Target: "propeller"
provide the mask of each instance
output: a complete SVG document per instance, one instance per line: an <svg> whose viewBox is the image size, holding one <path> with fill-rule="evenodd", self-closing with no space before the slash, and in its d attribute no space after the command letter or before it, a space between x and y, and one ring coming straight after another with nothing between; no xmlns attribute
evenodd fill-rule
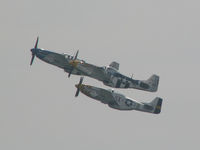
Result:
<svg viewBox="0 0 200 150"><path fill-rule="evenodd" d="M68 79L71 75L71 74L74 69L74 67L72 65L71 67L68 75ZM79 50L77 50L76 54L74 55L76 56L74 56L72 61L76 60L78 56Z"/></svg>
<svg viewBox="0 0 200 150"><path fill-rule="evenodd" d="M31 49L32 55L31 61L30 64L31 66L33 62L36 54L36 50L38 45L39 38L38 36L35 44L35 45L33 49Z"/></svg>
<svg viewBox="0 0 200 150"><path fill-rule="evenodd" d="M75 96L76 98L79 94L80 90L80 86L81 86L83 81L83 77L81 77L79 83L79 84L74 85L78 88L77 89Z"/></svg>

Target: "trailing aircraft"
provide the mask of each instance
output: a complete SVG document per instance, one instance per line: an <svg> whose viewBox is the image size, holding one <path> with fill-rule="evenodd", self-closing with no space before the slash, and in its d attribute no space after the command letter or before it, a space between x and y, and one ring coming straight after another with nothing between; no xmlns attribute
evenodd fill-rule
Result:
<svg viewBox="0 0 200 150"><path fill-rule="evenodd" d="M60 54L39 48L38 49L38 44L39 38L37 38L34 48L31 49L32 55L30 66L33 63L35 56L44 61L47 63L54 65L60 68L64 69L64 71L68 73L68 77L72 76L70 75L72 74L76 75L87 76L98 80L103 82L103 84L114 88L131 88L152 92L156 92L158 88L159 80L159 76L155 75L153 75L147 80L136 80L126 76L122 74L118 71L119 69L119 63L113 61L110 65L102 67L87 63L83 60L77 59L79 51L76 52L75 56L71 56L67 54Z"/></svg>
<svg viewBox="0 0 200 150"><path fill-rule="evenodd" d="M161 111L162 102L162 98L156 97L155 99L148 103L140 102L137 101L127 97L122 94L118 93L113 90L108 89L108 90L92 86L88 85L82 84L83 80L83 77L81 77L79 83L75 85L77 89L75 96L76 98L79 94L79 92L81 92L87 96L91 98L99 101L105 104L114 109L121 110L134 110L146 112L155 114L159 114Z"/></svg>

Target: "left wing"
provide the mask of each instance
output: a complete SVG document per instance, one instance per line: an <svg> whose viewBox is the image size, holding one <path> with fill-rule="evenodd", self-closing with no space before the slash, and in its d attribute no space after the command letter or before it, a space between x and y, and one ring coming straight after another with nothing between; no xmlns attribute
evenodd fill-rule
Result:
<svg viewBox="0 0 200 150"><path fill-rule="evenodd" d="M114 105L118 105L115 100L115 99L112 94L111 92L113 92L105 89L97 88L96 87L97 96L98 94L97 99L99 100L103 103L105 104Z"/></svg>
<svg viewBox="0 0 200 150"><path fill-rule="evenodd" d="M101 81L105 81L109 80L109 79L105 73L105 68L96 66L88 63L83 62L85 63L79 63L76 68L80 71L87 75L88 76L92 77L93 78L97 79Z"/></svg>
<svg viewBox="0 0 200 150"><path fill-rule="evenodd" d="M48 63L56 66L63 69L68 70L72 67L71 66L69 63L70 59L71 61L71 56L66 54L61 54L46 50L42 50L40 48L36 55L38 58Z"/></svg>

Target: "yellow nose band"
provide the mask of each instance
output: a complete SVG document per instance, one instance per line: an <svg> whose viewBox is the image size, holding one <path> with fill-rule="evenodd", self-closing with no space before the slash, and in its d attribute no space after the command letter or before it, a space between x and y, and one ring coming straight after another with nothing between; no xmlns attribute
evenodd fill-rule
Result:
<svg viewBox="0 0 200 150"><path fill-rule="evenodd" d="M78 60L72 60L68 63L74 67L78 67L76 66L81 62Z"/></svg>

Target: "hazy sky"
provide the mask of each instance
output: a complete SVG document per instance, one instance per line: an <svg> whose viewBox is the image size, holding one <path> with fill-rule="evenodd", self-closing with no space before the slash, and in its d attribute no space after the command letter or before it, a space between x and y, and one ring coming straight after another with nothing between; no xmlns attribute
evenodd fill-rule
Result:
<svg viewBox="0 0 200 150"><path fill-rule="evenodd" d="M199 93L200 73L199 67L200 61L200 2L196 0L133 0L58 0L54 1L42 0L20 0L16 1L6 0L0 0L0 47L1 53L0 66L1 70L0 87L0 150L42 150L46 149L51 150L81 149L94 150L148 149L152 150L159 149L165 150L174 149L186 150L191 149L199 149L200 105ZM149 102L158 96L163 98L163 105L161 114L157 115L134 111L121 111L115 110L80 93L78 98L74 97L76 89L74 85L79 82L79 76L73 76L69 79L64 71L54 66L47 64L36 58L32 67L29 66L31 58L30 49L35 45L36 36L40 36L39 47L61 53L73 54L79 49L79 58L91 63L101 66L110 64L113 60L120 63L120 72L138 79L146 79L153 74L157 74L161 77L158 92L152 93L132 89L126 90L115 90L139 101ZM86 77L83 83L109 89L100 82Z"/></svg>

